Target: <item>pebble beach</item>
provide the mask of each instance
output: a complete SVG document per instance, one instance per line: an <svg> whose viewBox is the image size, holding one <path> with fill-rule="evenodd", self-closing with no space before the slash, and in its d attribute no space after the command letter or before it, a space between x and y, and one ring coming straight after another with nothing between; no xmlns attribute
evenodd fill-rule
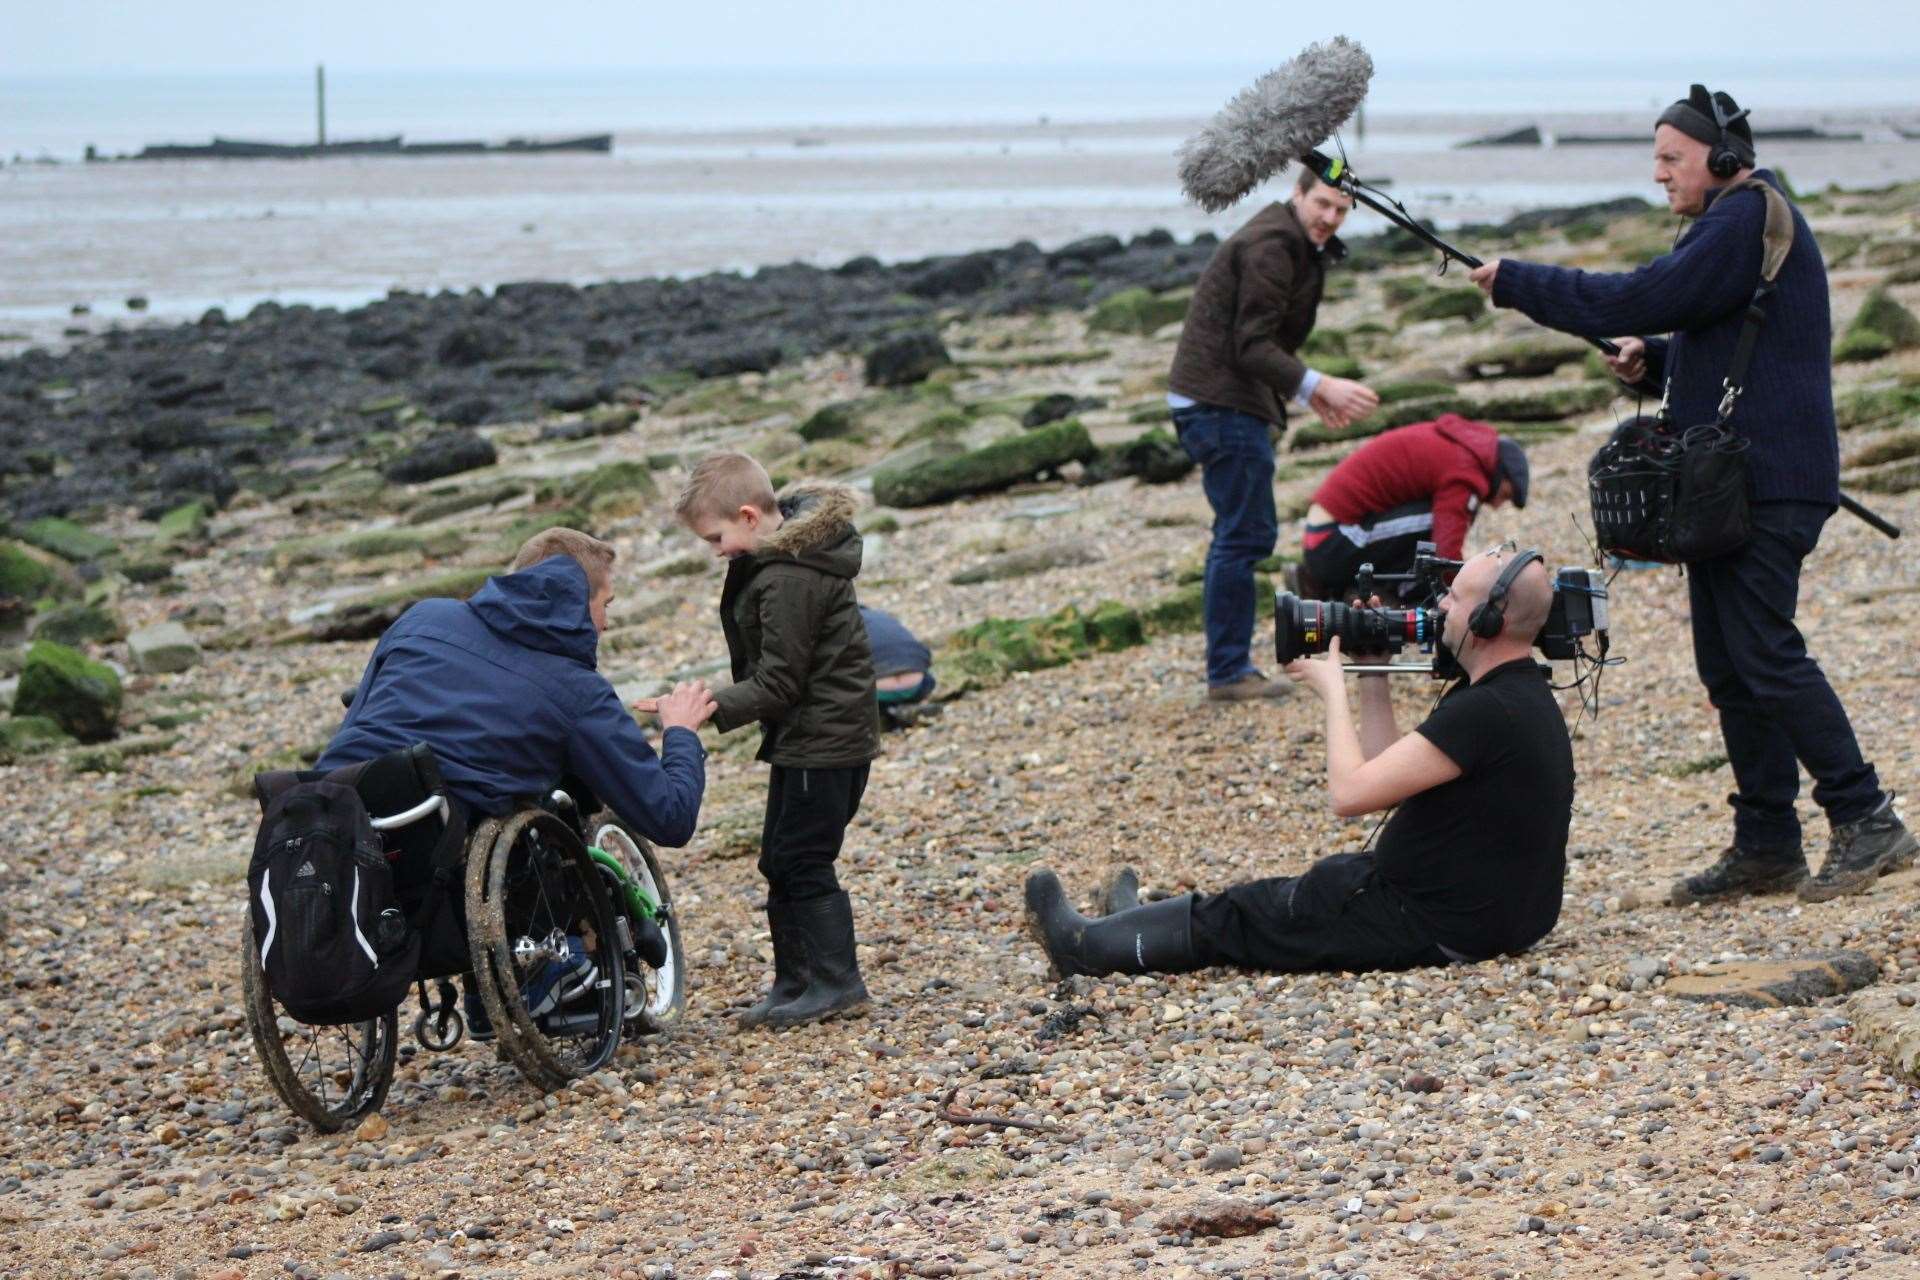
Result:
<svg viewBox="0 0 1920 1280"><path fill-rule="evenodd" d="M753 857L766 778L751 734L712 735L707 806L692 844L663 852L690 960L685 1024L624 1046L608 1071L542 1096L483 1045L403 1055L385 1107L354 1130L317 1136L274 1097L254 1056L239 998L253 771L294 764L328 738L373 641L325 630L355 606L499 566L541 522L577 521L619 548L619 586L600 666L634 697L723 668L718 563L670 519L671 493L705 450L746 447L783 479L826 474L864 487L930 438L973 450L1014 433L1042 396L1066 396L1095 447L1121 446L1158 427L1178 320L1131 319L1100 306L930 318L951 360L904 390L867 387L861 351L831 350L763 370L613 387L601 403L478 425L496 461L419 484L383 479L383 466L439 429L417 404L386 404L355 438L289 452L282 483L246 479L224 505L168 528L108 500L68 514L114 549L34 559L119 624L82 647L127 671L116 738L16 753L0 769L10 833L0 850L0 943L9 989L0 1020L0 1278L588 1277L768 1280L965 1276L1548 1277L1920 1276L1920 1086L1881 1045L1917 1016L1920 871L1898 871L1862 895L1810 906L1786 896L1678 910L1665 890L1729 839L1725 750L1690 661L1684 580L1673 570L1621 572L1612 585L1612 666L1598 686L1563 692L1579 777L1560 925L1532 952L1498 961L1380 975L1227 973L1055 982L1021 926L1021 882L1044 864L1085 900L1112 867L1133 866L1151 895L1299 871L1323 853L1361 846L1372 824L1331 814L1319 706L1304 690L1271 707L1206 703L1198 632L1162 607L1132 644L1088 646L1038 670L980 657L976 623L1191 599L1211 520L1198 480L1093 479L1083 459L998 491L917 507L866 506L861 601L893 611L936 648L938 711L887 737L842 860L875 1007L866 1016L785 1033L737 1033L727 1010L758 995L771 963ZM1397 403L1506 414L1532 456L1533 501L1481 517L1469 546L1514 537L1556 564L1588 564L1584 462L1631 402L1521 318L1433 298L1463 285L1408 257L1344 275L1320 316L1369 385L1411 388ZM1908 545L1836 514L1806 568L1799 620L1887 787L1910 793L1920 772L1904 612L1917 586ZM1919 521L1920 339L1836 366L1847 488L1898 525ZM1873 296L1920 310L1915 190L1910 186L1809 200L1831 267L1836 337ZM1632 212L1511 235L1506 254L1617 269L1659 251L1672 219ZM1297 422L1277 491L1292 518L1351 440L1314 443ZM188 629L199 661L179 673L140 673L124 637L168 620ZM1418 722L1437 687L1410 675L1394 686L1402 726ZM1802 798L1810 859L1824 852L1825 820ZM808 429L836 405L852 425Z"/></svg>

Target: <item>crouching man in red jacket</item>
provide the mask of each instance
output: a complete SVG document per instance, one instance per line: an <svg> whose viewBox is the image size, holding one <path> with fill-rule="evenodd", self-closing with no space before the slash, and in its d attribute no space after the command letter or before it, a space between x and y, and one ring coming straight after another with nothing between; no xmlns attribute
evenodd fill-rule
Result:
<svg viewBox="0 0 1920 1280"><path fill-rule="evenodd" d="M1460 560L1466 535L1480 507L1526 506L1530 470L1522 447L1486 424L1449 414L1431 422L1414 424L1385 432L1366 443L1331 470L1315 493L1304 526L1299 592L1306 597L1346 600L1361 564L1371 563L1380 574L1404 573L1412 568L1417 542L1432 541L1439 556Z"/></svg>

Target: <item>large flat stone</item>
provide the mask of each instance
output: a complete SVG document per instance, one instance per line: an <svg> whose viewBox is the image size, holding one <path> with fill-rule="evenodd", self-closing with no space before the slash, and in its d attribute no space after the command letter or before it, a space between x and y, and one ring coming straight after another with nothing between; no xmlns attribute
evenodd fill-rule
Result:
<svg viewBox="0 0 1920 1280"><path fill-rule="evenodd" d="M1810 1004L1817 1000L1854 991L1875 982L1880 974L1874 959L1856 951L1814 952L1784 960L1742 961L1711 965L1706 971L1674 977L1667 982L1664 993L1684 999L1722 1002L1733 1005L1760 1008Z"/></svg>
<svg viewBox="0 0 1920 1280"><path fill-rule="evenodd" d="M129 652L134 669L149 674L182 672L196 666L201 659L201 648L182 624L169 621L138 629L128 639Z"/></svg>
<svg viewBox="0 0 1920 1280"><path fill-rule="evenodd" d="M1895 1072L1920 1084L1920 984L1896 987L1882 987L1861 991L1850 998L1845 1008L1846 1016L1853 1022L1855 1039L1885 1059Z"/></svg>

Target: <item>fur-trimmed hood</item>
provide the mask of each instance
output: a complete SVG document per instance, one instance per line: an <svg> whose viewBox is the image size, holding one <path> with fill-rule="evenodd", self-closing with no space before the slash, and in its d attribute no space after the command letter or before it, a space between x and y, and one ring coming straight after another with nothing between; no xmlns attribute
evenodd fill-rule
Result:
<svg viewBox="0 0 1920 1280"><path fill-rule="evenodd" d="M848 579L858 576L864 544L852 521L858 505L857 494L847 486L822 482L795 485L777 500L783 519L782 525L762 541L754 556L763 562L791 561Z"/></svg>

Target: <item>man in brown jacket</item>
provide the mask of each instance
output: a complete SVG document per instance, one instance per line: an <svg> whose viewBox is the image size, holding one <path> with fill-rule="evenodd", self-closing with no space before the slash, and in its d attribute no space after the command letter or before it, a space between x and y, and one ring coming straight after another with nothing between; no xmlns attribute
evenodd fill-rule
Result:
<svg viewBox="0 0 1920 1280"><path fill-rule="evenodd" d="M723 451L698 463L675 507L680 520L730 562L721 597L721 620L736 682L714 692L713 724L723 733L758 720L764 734L757 758L772 765L758 867L768 883L767 911L774 950L775 975L769 994L741 1015L742 1026L788 1027L852 1012L866 1005L869 996L858 968L851 902L838 883L834 865L848 825L858 810L878 748L875 681L868 637L853 585L862 560L862 540L852 521L856 498L844 485L799 485L777 501L765 469L745 454Z"/></svg>
<svg viewBox="0 0 1920 1280"><path fill-rule="evenodd" d="M1255 611L1253 565L1272 554L1278 533L1272 486L1274 467L1272 428L1285 425L1287 401L1312 410L1329 426L1339 430L1367 415L1379 403L1376 394L1358 382L1310 370L1295 354L1313 329L1328 259L1338 261L1346 252L1335 234L1352 206L1352 198L1303 171L1290 201L1272 203L1219 247L1197 284L1170 373L1168 400L1182 444L1202 470L1203 488L1216 515L1203 583L1209 698L1222 701L1284 696L1291 686L1266 679L1252 663L1250 650Z"/></svg>

